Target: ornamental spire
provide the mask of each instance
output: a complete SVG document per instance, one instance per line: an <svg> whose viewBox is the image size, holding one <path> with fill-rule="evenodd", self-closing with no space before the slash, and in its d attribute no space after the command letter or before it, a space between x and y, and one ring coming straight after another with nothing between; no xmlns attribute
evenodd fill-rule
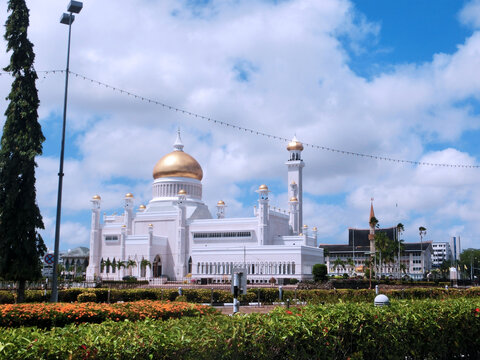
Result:
<svg viewBox="0 0 480 360"><path fill-rule="evenodd" d="M371 198L371 207L370 211L369 224L371 220L371 219L375 217L373 206L373 200L375 199Z"/></svg>
<svg viewBox="0 0 480 360"><path fill-rule="evenodd" d="M180 132L180 128L178 128L177 132L177 136L175 142L173 146L174 147L174 151L183 151L184 146L181 139Z"/></svg>

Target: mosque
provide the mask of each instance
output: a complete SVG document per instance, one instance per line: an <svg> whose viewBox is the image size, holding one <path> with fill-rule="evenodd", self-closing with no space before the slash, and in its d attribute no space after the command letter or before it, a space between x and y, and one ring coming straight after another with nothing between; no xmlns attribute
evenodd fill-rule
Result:
<svg viewBox="0 0 480 360"><path fill-rule="evenodd" d="M232 218L226 216L226 204L221 200L217 202L215 218L210 212L207 206L202 200L202 184L203 172L199 163L190 155L183 151L184 146L178 131L173 151L160 159L153 168L152 198L147 205L141 205L134 211L134 196L128 192L124 198L124 211L122 215L104 215L101 222L101 197L97 194L91 199L92 211L89 264L86 274L88 281L95 278L110 279L121 279L129 274L139 279L181 281L187 278L204 283L223 282L230 279L232 271L239 267L244 268L251 283L264 283L273 278L280 283L293 278L299 280L312 279L312 265L324 262L323 249L318 248L316 227L309 229L302 221L302 170L305 165L301 157L304 145L294 137L287 147L289 158L286 162L288 173L288 211L282 211L269 205L269 190L267 184L258 187L258 206L254 206L254 217Z"/></svg>

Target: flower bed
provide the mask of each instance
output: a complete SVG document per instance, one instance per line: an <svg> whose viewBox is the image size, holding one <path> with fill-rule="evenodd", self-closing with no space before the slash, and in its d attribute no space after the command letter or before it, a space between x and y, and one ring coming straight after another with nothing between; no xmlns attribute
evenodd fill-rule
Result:
<svg viewBox="0 0 480 360"><path fill-rule="evenodd" d="M480 359L480 299L455 299L450 300L393 301L392 306L380 308L369 304L344 303L322 306L310 306L303 308L278 308L269 314L255 314L236 316L210 316L159 321L147 319L142 321L105 322L101 324L80 324L45 330L34 328L10 328L0 330L0 359L38 359L42 358L99 359L268 359L452 359L460 358Z"/></svg>
<svg viewBox="0 0 480 360"><path fill-rule="evenodd" d="M147 318L154 319L163 320L171 318L179 318L185 316L196 317L215 312L211 307L180 302L174 302L146 301L148 300L125 303L109 304L83 303L50 303L18 304L0 305L0 326L7 327L32 326L36 326L44 328L49 328L55 326L62 326L72 323L100 323L107 320L118 321L128 320L133 321L142 320Z"/></svg>

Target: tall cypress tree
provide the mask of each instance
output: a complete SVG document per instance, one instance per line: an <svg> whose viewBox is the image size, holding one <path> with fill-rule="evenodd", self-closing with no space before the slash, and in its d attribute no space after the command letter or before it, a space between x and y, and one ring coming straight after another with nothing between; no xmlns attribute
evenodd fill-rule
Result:
<svg viewBox="0 0 480 360"><path fill-rule="evenodd" d="M7 52L11 52L10 63L4 70L10 72L14 78L10 93L7 98L9 104L5 113L6 119L1 140L0 159L0 278L18 282L17 301L23 302L26 281L38 279L41 275L41 258L46 250L43 240L37 230L45 228L36 200L35 176L36 156L41 155L44 138L38 119L39 100L35 82L38 77L33 66L34 59L33 44L27 39L27 29L29 25L29 11L24 0L9 0L8 9L11 13L6 22L5 38L7 42Z"/></svg>

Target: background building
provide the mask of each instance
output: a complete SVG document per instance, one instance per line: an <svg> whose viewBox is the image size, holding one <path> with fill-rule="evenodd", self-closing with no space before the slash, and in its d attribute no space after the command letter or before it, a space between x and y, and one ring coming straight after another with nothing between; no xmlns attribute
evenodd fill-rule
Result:
<svg viewBox="0 0 480 360"><path fill-rule="evenodd" d="M454 236L450 238L450 246L452 254L452 260L454 261L458 261L460 260L461 248L461 243L460 236Z"/></svg>
<svg viewBox="0 0 480 360"><path fill-rule="evenodd" d="M433 250L432 257L432 267L435 268L439 268L441 264L445 261L448 261L453 259L452 253L449 242L433 242L432 245Z"/></svg>
<svg viewBox="0 0 480 360"><path fill-rule="evenodd" d="M396 241L397 234L396 227L375 229L372 225L367 229L359 229L349 228L349 237L348 244L321 244L320 247L324 249L325 261L330 275L364 276L366 268L365 264L375 252L374 237L376 233L384 232L391 241ZM432 264L432 254L433 252L432 243L428 241L421 243L403 243L403 251L398 262L398 252L396 252L395 257L392 261L384 263L377 267L379 273L386 277L397 278L407 276L413 279L420 280L431 270ZM371 206L369 219L374 218L373 203Z"/></svg>

